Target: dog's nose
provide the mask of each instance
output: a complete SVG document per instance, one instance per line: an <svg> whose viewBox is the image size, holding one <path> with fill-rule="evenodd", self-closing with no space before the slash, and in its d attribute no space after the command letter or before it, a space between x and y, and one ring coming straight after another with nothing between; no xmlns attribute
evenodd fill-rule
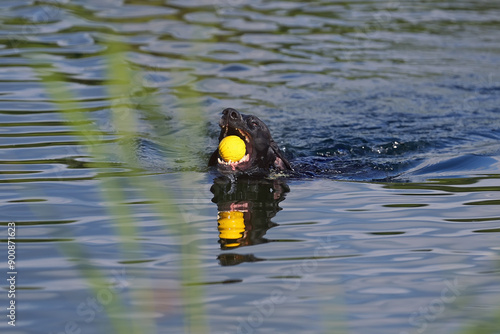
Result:
<svg viewBox="0 0 500 334"><path fill-rule="evenodd" d="M236 120L240 118L240 113L236 110L232 108L227 108L223 110L223 115L232 120Z"/></svg>

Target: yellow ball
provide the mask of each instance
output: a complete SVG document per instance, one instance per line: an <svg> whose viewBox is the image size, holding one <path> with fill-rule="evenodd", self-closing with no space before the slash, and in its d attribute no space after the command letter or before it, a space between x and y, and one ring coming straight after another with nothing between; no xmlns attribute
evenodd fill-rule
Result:
<svg viewBox="0 0 500 334"><path fill-rule="evenodd" d="M220 143L219 146L219 153L223 160L227 162L229 161L236 162L240 160L245 156L246 152L246 146L244 141L240 137L233 135L225 137Z"/></svg>

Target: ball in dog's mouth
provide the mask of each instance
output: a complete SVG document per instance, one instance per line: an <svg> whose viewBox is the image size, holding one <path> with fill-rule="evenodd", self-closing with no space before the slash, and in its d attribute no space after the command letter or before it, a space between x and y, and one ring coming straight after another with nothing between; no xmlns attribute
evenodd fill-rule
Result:
<svg viewBox="0 0 500 334"><path fill-rule="evenodd" d="M246 152L246 145L244 141L239 137L235 135L229 135L231 136L224 137L221 141L219 145L219 153L222 159L226 162L238 162L245 156Z"/></svg>

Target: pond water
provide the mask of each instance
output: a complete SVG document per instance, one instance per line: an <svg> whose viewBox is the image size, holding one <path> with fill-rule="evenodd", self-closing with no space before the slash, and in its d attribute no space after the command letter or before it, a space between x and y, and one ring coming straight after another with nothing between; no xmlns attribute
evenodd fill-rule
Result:
<svg viewBox="0 0 500 334"><path fill-rule="evenodd" d="M496 1L344 1L186 0L180 1L62 0L40 1L25 0L0 2L0 214L4 277L16 279L1 286L2 333L335 333L464 333L499 333L500 133L500 3ZM298 177L228 182L206 167L209 155L217 147L218 119L226 106L261 117L297 171ZM8 268L8 223L15 223L15 267ZM128 133L118 126L131 113L135 125ZM7 309L13 300L15 304L15 328ZM125 150L133 159L125 160L119 150ZM122 80L108 81L113 72Z"/></svg>

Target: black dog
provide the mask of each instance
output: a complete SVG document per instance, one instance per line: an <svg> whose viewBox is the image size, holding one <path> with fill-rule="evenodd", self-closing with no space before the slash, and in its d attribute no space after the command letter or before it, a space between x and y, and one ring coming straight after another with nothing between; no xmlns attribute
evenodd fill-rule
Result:
<svg viewBox="0 0 500 334"><path fill-rule="evenodd" d="M219 142L228 135L235 135L239 137L245 142L246 148L246 154L242 159L236 162L226 162L220 157L218 149L211 155L209 162L209 166L217 166L219 171L224 174L232 174L239 175L243 174L252 175L268 175L272 170L283 171L291 171L292 169L289 163L273 139L268 128L257 116L241 114L236 109L228 108L222 111L223 114L219 123L221 130L219 138Z"/></svg>

